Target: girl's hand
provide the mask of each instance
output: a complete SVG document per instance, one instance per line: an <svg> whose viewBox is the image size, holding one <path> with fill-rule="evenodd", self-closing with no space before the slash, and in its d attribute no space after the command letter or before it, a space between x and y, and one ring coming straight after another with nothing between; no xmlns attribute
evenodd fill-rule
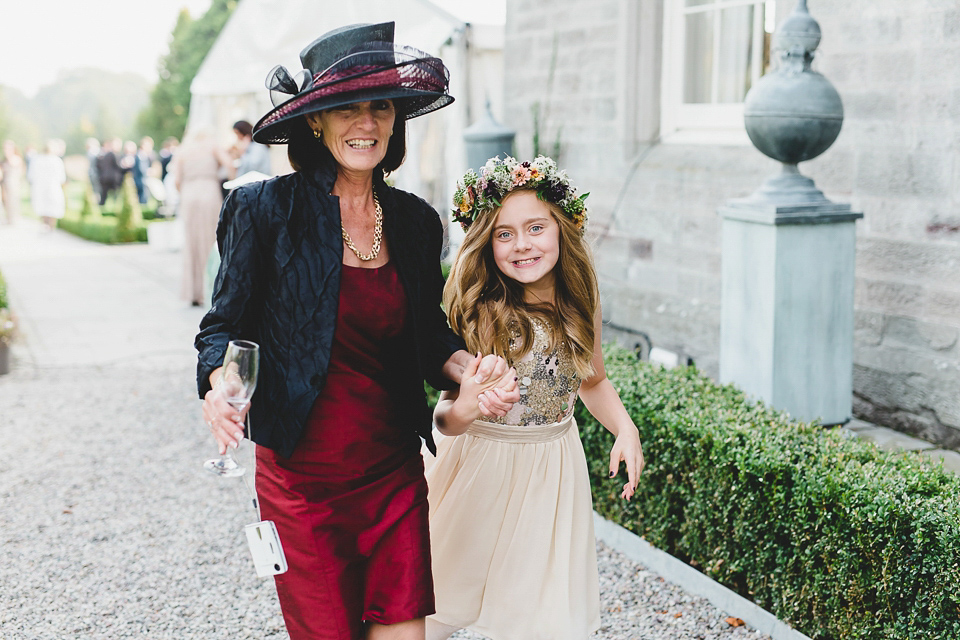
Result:
<svg viewBox="0 0 960 640"><path fill-rule="evenodd" d="M644 457L637 429L633 428L625 428L620 431L611 450L610 457L610 478L614 478L619 472L620 463L624 462L627 468L628 480L623 486L621 497L628 500L632 497L639 481L639 477L645 465Z"/></svg>
<svg viewBox="0 0 960 640"><path fill-rule="evenodd" d="M503 387L496 387L483 392L478 398L478 406L480 411L484 416L493 417L504 417L512 408L514 403L520 401L520 394L517 386L516 375L512 377L504 377ZM513 369L508 373L513 374Z"/></svg>
<svg viewBox="0 0 960 640"><path fill-rule="evenodd" d="M223 392L223 385L219 383L205 394L202 406L203 417L218 443L218 450L220 454L224 454L228 447L237 448L244 437L244 423L245 417L250 407L249 402L242 411L237 411L226 400L226 396Z"/></svg>

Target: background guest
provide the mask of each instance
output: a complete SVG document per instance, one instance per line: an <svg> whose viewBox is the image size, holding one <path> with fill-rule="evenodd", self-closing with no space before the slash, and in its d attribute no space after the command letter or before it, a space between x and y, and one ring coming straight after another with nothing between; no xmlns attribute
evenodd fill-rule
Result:
<svg viewBox="0 0 960 640"><path fill-rule="evenodd" d="M141 205L147 204L148 199L148 192L145 181L148 175L148 172L153 165L155 157L154 146L154 142L151 137L146 136L141 139L140 144L134 154L132 170L132 174L137 193L138 199Z"/></svg>
<svg viewBox="0 0 960 640"><path fill-rule="evenodd" d="M46 145L43 152L35 155L30 164L27 177L31 187L31 203L35 214L40 217L47 230L53 230L56 226L56 221L64 216L65 210L65 200L64 187L66 183L66 174L64 164L61 156L63 152L63 143L58 140L49 140Z"/></svg>
<svg viewBox="0 0 960 640"><path fill-rule="evenodd" d="M167 137L164 141L158 154L161 171L160 177L161 181L165 181L167 176L170 163L179 144L179 140L175 137Z"/></svg>
<svg viewBox="0 0 960 640"><path fill-rule="evenodd" d="M172 165L172 171L179 196L178 215L183 218L185 235L182 287L182 296L194 306L203 306L206 302L203 276L208 257L214 244L222 199L219 175L220 170L229 165L230 160L226 152L217 146L211 133L205 128L197 128L189 133L178 150Z"/></svg>
<svg viewBox="0 0 960 640"><path fill-rule="evenodd" d="M117 154L119 147L120 139L108 139L103 142L101 152L97 159L97 167L100 184L100 205L104 206L109 195L119 188L122 182L123 172Z"/></svg>
<svg viewBox="0 0 960 640"><path fill-rule="evenodd" d="M233 130L237 138L237 142L234 147L237 156L233 177L238 177L252 171L258 172L269 176L274 174L271 168L270 156L268 147L252 140L253 126L243 119L233 124Z"/></svg>
<svg viewBox="0 0 960 640"><path fill-rule="evenodd" d="M101 150L101 146L99 142L96 138L88 138L85 144L86 151L86 155L88 162L88 178L96 200L100 201L100 194L101 186L97 164L97 160Z"/></svg>
<svg viewBox="0 0 960 640"><path fill-rule="evenodd" d="M11 140L6 140L3 145L4 158L0 167L2 171L2 181L0 181L0 190L2 190L2 202L7 224L14 224L19 217L21 205L21 186L25 170L25 160L20 154L15 143Z"/></svg>

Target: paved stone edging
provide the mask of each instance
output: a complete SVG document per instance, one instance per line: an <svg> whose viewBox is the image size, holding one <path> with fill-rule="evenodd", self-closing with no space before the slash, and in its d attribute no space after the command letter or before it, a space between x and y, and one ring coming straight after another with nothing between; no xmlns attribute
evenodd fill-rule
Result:
<svg viewBox="0 0 960 640"><path fill-rule="evenodd" d="M609 546L635 561L691 594L704 597L720 610L741 619L751 627L770 636L774 640L811 640L810 638L781 621L770 613L669 554L654 547L640 537L617 524L607 520L595 512L594 519L596 537Z"/></svg>

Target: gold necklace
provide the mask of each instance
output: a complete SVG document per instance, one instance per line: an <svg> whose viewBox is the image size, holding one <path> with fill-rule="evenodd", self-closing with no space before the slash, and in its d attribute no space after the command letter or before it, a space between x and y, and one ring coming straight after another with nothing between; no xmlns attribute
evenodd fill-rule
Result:
<svg viewBox="0 0 960 640"><path fill-rule="evenodd" d="M373 197L375 208L375 221L373 245L369 254L362 254L353 243L341 221L342 237L345 243L361 261L371 261L377 258L380 250L382 235L382 229L383 211L374 190Z"/></svg>

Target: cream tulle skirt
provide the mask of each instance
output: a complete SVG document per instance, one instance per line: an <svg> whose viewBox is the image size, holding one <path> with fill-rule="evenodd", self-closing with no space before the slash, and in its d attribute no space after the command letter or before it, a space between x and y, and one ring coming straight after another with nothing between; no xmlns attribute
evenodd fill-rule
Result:
<svg viewBox="0 0 960 640"><path fill-rule="evenodd" d="M573 417L562 422L543 426L502 426L477 421L462 435L448 438L435 432L439 455L424 454L429 490L431 543L437 612L433 618L444 624L469 629L495 640L583 640L600 626L598 576L590 488L584 452Z"/></svg>

